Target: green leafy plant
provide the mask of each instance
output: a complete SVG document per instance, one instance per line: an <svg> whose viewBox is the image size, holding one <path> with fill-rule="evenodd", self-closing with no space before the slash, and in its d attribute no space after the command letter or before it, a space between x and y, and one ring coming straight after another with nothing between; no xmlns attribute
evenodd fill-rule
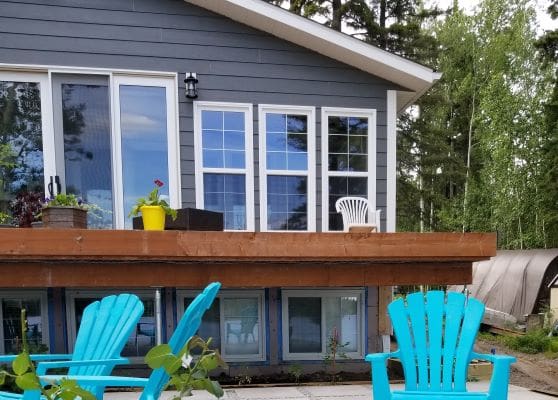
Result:
<svg viewBox="0 0 558 400"><path fill-rule="evenodd" d="M95 396L91 393L80 387L78 383L74 380L64 378L58 382L47 381L47 385L42 385L30 356L29 347L27 341L27 328L26 311L22 308L21 315L22 341L22 351L16 357L12 363L13 374L6 371L0 371L0 385L5 383L6 377L10 377L14 379L17 386L23 390L39 390L46 400L73 400L78 398L82 400L96 400Z"/></svg>
<svg viewBox="0 0 558 400"><path fill-rule="evenodd" d="M155 188L148 194L147 198L139 198L136 203L131 210L128 216L136 216L140 214L142 206L160 206L164 210L167 215L171 216L174 221L177 216L176 210L172 209L169 205L165 200L160 198L159 189L165 184L158 179L154 179Z"/></svg>
<svg viewBox="0 0 558 400"><path fill-rule="evenodd" d="M173 397L173 400L178 400L184 397L192 395L192 390L205 390L218 398L222 397L224 393L219 383L209 378L209 373L219 367L225 367L227 366L219 354L218 350L210 349L211 338L206 341L197 336L193 336L177 354L174 354L168 344L162 344L155 347L150 350L145 357L145 361L151 369L163 368L169 374L170 378L164 389L173 386L179 392L177 396ZM196 349L200 349L196 351L197 355L193 357L192 352Z"/></svg>
<svg viewBox="0 0 558 400"><path fill-rule="evenodd" d="M5 224L10 223L12 219L10 215L6 213L0 211L0 224Z"/></svg>
<svg viewBox="0 0 558 400"><path fill-rule="evenodd" d="M348 357L344 350L349 344L349 342L341 343L340 340L339 333L336 327L333 327L332 332L328 339L327 348L327 352L324 357L324 361L331 366L331 370L330 374L332 383L336 383L339 379L337 372L337 360L340 358L347 359Z"/></svg>
<svg viewBox="0 0 558 400"><path fill-rule="evenodd" d="M297 385L300 384L300 377L301 379L303 373L303 369L301 365L299 364L291 364L288 369L288 373L293 376Z"/></svg>
<svg viewBox="0 0 558 400"><path fill-rule="evenodd" d="M505 345L516 351L532 354L549 352L548 353L555 352L558 348L558 340L548 336L549 330L547 329L541 329L539 330L533 331L521 336L510 336L505 338L504 341Z"/></svg>
<svg viewBox="0 0 558 400"><path fill-rule="evenodd" d="M237 381L238 386L249 385L252 383L252 377L249 372L249 369L247 365L244 365L240 368L242 369L241 373L235 376L235 380Z"/></svg>
<svg viewBox="0 0 558 400"><path fill-rule="evenodd" d="M49 198L45 199L45 203L43 204L43 208L54 207L72 207L77 208L88 209L88 205L85 204L82 199L73 194L68 194L60 193L53 197L54 198Z"/></svg>

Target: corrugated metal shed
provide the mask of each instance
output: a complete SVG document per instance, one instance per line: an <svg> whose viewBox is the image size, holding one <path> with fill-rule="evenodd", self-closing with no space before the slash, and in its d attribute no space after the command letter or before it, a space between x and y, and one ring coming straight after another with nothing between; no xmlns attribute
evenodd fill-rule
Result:
<svg viewBox="0 0 558 400"><path fill-rule="evenodd" d="M487 261L475 262L473 266L473 284L468 286L472 296L480 300L489 308L510 314L520 320L526 315L539 312L542 307L549 305L550 290L549 285L558 272L558 249L545 249L541 250L506 250L498 251L496 256ZM454 286L452 290L461 290L463 286Z"/></svg>

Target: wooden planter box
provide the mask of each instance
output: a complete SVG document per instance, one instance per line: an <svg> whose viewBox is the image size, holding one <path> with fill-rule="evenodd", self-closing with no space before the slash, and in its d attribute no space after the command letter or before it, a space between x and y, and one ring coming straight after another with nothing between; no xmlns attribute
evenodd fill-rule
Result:
<svg viewBox="0 0 558 400"><path fill-rule="evenodd" d="M167 215L165 222L165 230L180 230L203 231L223 231L224 226L222 213L199 209L191 208L177 209L177 219L173 221L171 217ZM141 216L133 218L133 229L143 230L143 222Z"/></svg>
<svg viewBox="0 0 558 400"><path fill-rule="evenodd" d="M43 227L48 228L62 228L83 229L87 229L87 211L81 208L65 207L47 207L42 210L42 217Z"/></svg>

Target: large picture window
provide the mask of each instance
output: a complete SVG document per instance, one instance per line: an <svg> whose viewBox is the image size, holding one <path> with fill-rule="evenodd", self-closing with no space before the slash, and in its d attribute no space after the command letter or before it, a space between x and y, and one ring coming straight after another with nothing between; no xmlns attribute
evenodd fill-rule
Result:
<svg viewBox="0 0 558 400"><path fill-rule="evenodd" d="M285 360L322 359L329 351L327 347L332 337L337 336L338 341L344 345L343 352L350 358L361 358L363 354L364 325L363 320L363 303L364 293L360 290L332 290L328 291L312 290L300 290L283 290L282 294L283 336L283 356Z"/></svg>
<svg viewBox="0 0 558 400"><path fill-rule="evenodd" d="M225 230L254 231L253 168L252 109L251 104L218 103L208 102L194 102L194 111L196 187L196 206L200 208L223 213Z"/></svg>
<svg viewBox="0 0 558 400"><path fill-rule="evenodd" d="M368 198L371 209L375 209L376 179L376 134L375 130L376 122L376 110L322 108L322 231L339 231L343 230L342 216L335 210L335 202L340 198L346 196L355 196Z"/></svg>
<svg viewBox="0 0 558 400"><path fill-rule="evenodd" d="M313 107L307 107L259 105L260 165L260 218L262 231L315 231L315 119Z"/></svg>
<svg viewBox="0 0 558 400"><path fill-rule="evenodd" d="M264 291L221 291L208 311L204 314L198 334L205 339L211 337L213 345L218 349L227 361L261 361L265 359L264 302ZM183 315L184 311L193 300L197 293L193 291L181 290L177 292L179 318Z"/></svg>

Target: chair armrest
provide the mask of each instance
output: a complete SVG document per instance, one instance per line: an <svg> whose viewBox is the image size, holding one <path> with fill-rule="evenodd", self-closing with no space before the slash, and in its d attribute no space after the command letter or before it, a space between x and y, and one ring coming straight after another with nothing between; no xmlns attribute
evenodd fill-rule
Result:
<svg viewBox="0 0 558 400"><path fill-rule="evenodd" d="M472 354L472 358L489 361L494 364L494 366L489 388L490 398L496 400L506 400L508 397L508 386L511 364L516 362L516 357L505 355L481 354L473 352Z"/></svg>
<svg viewBox="0 0 558 400"><path fill-rule="evenodd" d="M366 355L365 360L371 363L372 375L372 384L373 398L378 399L387 400L391 399L391 395L388 378L386 361L390 358L398 358L400 353L399 350L395 352L385 353L375 353Z"/></svg>
<svg viewBox="0 0 558 400"><path fill-rule="evenodd" d="M126 358L119 358L117 359L91 360L54 361L50 362L42 362L38 364L36 369L37 375L45 375L47 370L55 368L68 368L72 367L85 366L102 365L114 367L116 365L120 365L129 364L129 360Z"/></svg>
<svg viewBox="0 0 558 400"><path fill-rule="evenodd" d="M488 361L495 364L498 363L506 363L510 364L516 362L516 358L512 356L506 355L484 354L473 352L471 354L471 358L474 359L479 359L481 360Z"/></svg>
<svg viewBox="0 0 558 400"><path fill-rule="evenodd" d="M65 379L73 380L77 381L80 385L100 386L123 387L145 387L150 379L146 378L124 377L118 376L81 376L77 375L73 376L59 375L42 375L40 378L42 382L50 383L59 382Z"/></svg>
<svg viewBox="0 0 558 400"><path fill-rule="evenodd" d="M30 357L32 361L47 361L54 360L52 361L63 360L71 360L74 354L31 354ZM0 358L0 363L8 363L12 362L18 355L2 355Z"/></svg>

